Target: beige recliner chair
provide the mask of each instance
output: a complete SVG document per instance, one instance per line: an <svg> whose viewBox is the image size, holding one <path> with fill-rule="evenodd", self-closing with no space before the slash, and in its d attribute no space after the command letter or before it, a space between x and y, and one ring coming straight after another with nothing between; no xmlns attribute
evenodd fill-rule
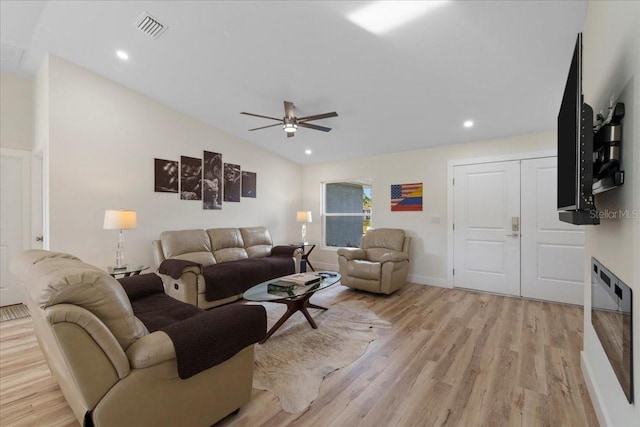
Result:
<svg viewBox="0 0 640 427"><path fill-rule="evenodd" d="M243 347L220 363L182 380L175 344L163 330L149 332L133 311L128 294L122 286L105 272L70 255L40 250L30 250L13 259L10 268L23 284L36 335L46 360L66 399L81 425L101 427L150 426L209 426L238 409L250 399L253 374L254 345ZM214 318L217 313L200 310L166 296L167 304L185 305L201 312L203 317L190 317L198 323L210 315ZM202 348L211 344L200 340ZM163 296L161 279L157 278ZM232 331L225 335L234 339ZM233 315L245 316L243 311Z"/></svg>
<svg viewBox="0 0 640 427"><path fill-rule="evenodd" d="M346 286L375 293L390 294L406 284L409 266L409 251L411 238L405 235L404 230L396 229L381 228L369 230L363 238L360 248L342 248L338 249L339 272L342 276L341 283Z"/></svg>

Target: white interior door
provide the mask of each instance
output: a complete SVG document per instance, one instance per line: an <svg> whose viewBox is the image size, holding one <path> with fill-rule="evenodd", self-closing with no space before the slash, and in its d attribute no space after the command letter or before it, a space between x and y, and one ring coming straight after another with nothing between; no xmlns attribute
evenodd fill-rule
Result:
<svg viewBox="0 0 640 427"><path fill-rule="evenodd" d="M519 236L520 208L520 160L503 162L458 166L454 167L454 286L503 294L520 295L520 240Z"/></svg>
<svg viewBox="0 0 640 427"><path fill-rule="evenodd" d="M521 168L522 190L522 239L521 243L522 259L521 288L522 296L532 298L582 305L584 300L584 226L577 226L559 221L556 206L557 182L557 158L523 160Z"/></svg>
<svg viewBox="0 0 640 427"><path fill-rule="evenodd" d="M24 211L25 203L24 184L27 171L25 157L8 155L4 151L0 158L0 305L5 306L22 302L22 293L17 280L8 270L9 261L16 255L24 250L24 240L25 222L28 218Z"/></svg>

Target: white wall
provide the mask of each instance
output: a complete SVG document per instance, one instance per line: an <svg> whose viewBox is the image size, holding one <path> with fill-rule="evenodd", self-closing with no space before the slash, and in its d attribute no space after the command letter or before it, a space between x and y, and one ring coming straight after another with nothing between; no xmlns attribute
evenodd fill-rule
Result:
<svg viewBox="0 0 640 427"><path fill-rule="evenodd" d="M30 151L33 145L33 80L4 73L0 73L0 147L7 148Z"/></svg>
<svg viewBox="0 0 640 427"><path fill-rule="evenodd" d="M625 184L620 188L596 196L596 205L599 211L626 211L640 213L640 2L610 2L590 1L588 5L583 42L583 89L586 101L596 112L608 106L610 97L625 103L626 115L623 123L622 168L626 171ZM633 330L635 345L633 359L634 364L635 404L628 403L616 378L591 323L591 296L589 279L585 287L585 302L583 368L586 376L593 386L591 396L603 424L616 427L640 425L640 356L640 290L640 219L623 218L613 219L603 218L600 225L586 227L585 264L586 277L590 278L590 258L595 257L629 286L633 289Z"/></svg>
<svg viewBox="0 0 640 427"><path fill-rule="evenodd" d="M105 209L130 209L138 211L138 229L126 231L126 261L132 263L147 263L153 265L151 243L163 230L264 225L268 227L276 243L291 241L298 232L294 214L300 207L300 192L301 166L257 148L250 144L55 56L50 56L43 68L48 75L48 92L45 83L36 103L45 102L48 94L49 144L50 249L75 254L87 262L102 266L113 265L117 231L101 229ZM201 158L204 150L223 153L223 162L241 164L242 170L257 172L257 199L243 198L240 203L223 203L223 210L203 210L201 201L182 201L176 193L154 193L154 158L179 160L181 155ZM40 137L46 139L46 131L38 130ZM39 118L46 121L46 107Z"/></svg>
<svg viewBox="0 0 640 427"><path fill-rule="evenodd" d="M34 93L34 98L33 121L32 125L34 136L33 147L38 150L43 150L48 145L49 133L49 58L48 54L38 69L33 83Z"/></svg>
<svg viewBox="0 0 640 427"><path fill-rule="evenodd" d="M556 132L541 133L427 149L409 151L317 165L305 166L303 172L303 208L312 210L314 222L307 225L308 241L322 242L321 223L322 182L336 180L346 180L366 178L372 179L372 226L377 227L404 228L412 238L412 259L409 278L412 282L452 287L448 271L447 182L447 169L449 160L477 158L556 150ZM423 182L423 212L390 212L390 186L395 184ZM314 267L337 270L337 257L335 249L317 247L311 256ZM432 217L439 217L439 223L431 223Z"/></svg>

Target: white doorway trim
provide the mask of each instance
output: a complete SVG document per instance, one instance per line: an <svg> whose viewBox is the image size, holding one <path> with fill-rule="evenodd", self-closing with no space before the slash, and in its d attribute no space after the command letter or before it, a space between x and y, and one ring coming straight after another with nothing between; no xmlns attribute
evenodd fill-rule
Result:
<svg viewBox="0 0 640 427"><path fill-rule="evenodd" d="M453 226L454 222L454 188L453 183L454 171L454 167L458 166L474 164L490 163L508 161L533 159L551 157L557 156L557 150L542 150L535 152L529 152L473 158L449 160L447 167L447 272L446 287L453 288L454 244Z"/></svg>
<svg viewBox="0 0 640 427"><path fill-rule="evenodd" d="M49 251L49 189L48 180L49 174L48 151L48 145L46 142L42 145L35 148L31 156L32 168L32 177L41 179L39 183L32 181L31 185L32 191L32 208L30 218L33 225L31 243L29 247L34 247L35 240L35 233L40 232L43 239L40 245L36 244L35 246ZM36 224L40 226L40 230L35 229ZM38 171L34 170L37 168L41 169ZM38 208L34 205L38 203ZM35 217L38 214L39 218Z"/></svg>
<svg viewBox="0 0 640 427"><path fill-rule="evenodd" d="M5 148L0 148L0 156L18 158L22 164L22 204L21 208L23 217L21 234L23 247L25 250L31 248L30 240L31 240L30 206L31 198L30 194L31 184L31 152L27 151Z"/></svg>

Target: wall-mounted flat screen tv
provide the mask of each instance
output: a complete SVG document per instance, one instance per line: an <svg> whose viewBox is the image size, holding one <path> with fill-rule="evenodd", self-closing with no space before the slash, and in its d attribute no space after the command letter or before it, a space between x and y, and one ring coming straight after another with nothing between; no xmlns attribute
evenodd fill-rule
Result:
<svg viewBox="0 0 640 427"><path fill-rule="evenodd" d="M584 103L582 88L582 34L578 34L567 80L558 117L557 144L558 157L557 194L557 207L560 212L560 220L576 224L599 224L599 217L595 213L592 190L593 146L593 113L591 107Z"/></svg>

